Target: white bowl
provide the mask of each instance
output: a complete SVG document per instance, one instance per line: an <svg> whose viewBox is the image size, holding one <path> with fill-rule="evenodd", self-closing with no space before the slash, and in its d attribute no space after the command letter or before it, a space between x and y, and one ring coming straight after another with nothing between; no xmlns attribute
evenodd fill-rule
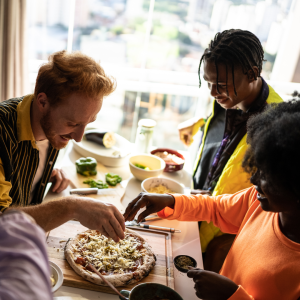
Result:
<svg viewBox="0 0 300 300"><path fill-rule="evenodd" d="M52 277L52 274L56 283L55 284L52 288L52 292L54 293L55 292L62 286L63 280L64 279L63 274L61 269L58 265L51 261L49 261L50 269L50 273ZM49 279L50 281L50 278Z"/></svg>
<svg viewBox="0 0 300 300"><path fill-rule="evenodd" d="M163 159L162 159L157 156L156 156L149 154L136 154L138 155L134 155L129 158L129 165L131 173L138 179L142 181L143 180L150 177L156 177L160 175L163 171L166 165ZM149 167L150 169L149 171L137 167L133 164L140 164Z"/></svg>
<svg viewBox="0 0 300 300"><path fill-rule="evenodd" d="M175 193L182 194L184 194L184 187L176 181L166 178L157 178L153 177L155 178L150 178L146 179L141 183L141 187L143 192L148 192L150 189L159 185L163 185L167 187L167 188Z"/></svg>

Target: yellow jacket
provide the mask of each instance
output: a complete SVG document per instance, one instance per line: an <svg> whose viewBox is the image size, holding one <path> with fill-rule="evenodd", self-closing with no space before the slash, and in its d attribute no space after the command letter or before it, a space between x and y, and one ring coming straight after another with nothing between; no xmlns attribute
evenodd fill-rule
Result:
<svg viewBox="0 0 300 300"><path fill-rule="evenodd" d="M249 174L245 172L242 166L242 161L248 146L246 142L247 134L241 140L225 166L219 179L215 187L213 192L213 196L224 194L232 194L249 187L252 185L250 182ZM202 222L200 230L200 237L202 252L205 252L208 244L215 236L219 236L223 234L219 228L215 227L212 223ZM210 122L214 115L214 104L213 107L213 111L211 116L207 120L205 125L203 137L201 146L198 153L194 169L194 173L195 172L202 153L203 148L206 136ZM277 94L271 86L269 86L269 95L266 101L268 104L273 103L279 103L283 101L281 97Z"/></svg>

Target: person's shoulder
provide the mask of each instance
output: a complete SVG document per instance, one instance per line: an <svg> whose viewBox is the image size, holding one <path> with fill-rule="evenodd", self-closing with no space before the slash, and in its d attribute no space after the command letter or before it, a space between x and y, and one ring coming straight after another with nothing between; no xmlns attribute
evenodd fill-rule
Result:
<svg viewBox="0 0 300 300"><path fill-rule="evenodd" d="M17 98L12 98L4 101L0 103L0 118L3 118L8 119L6 118L11 117L15 114L17 114L17 108L18 104L22 101L24 97L15 97Z"/></svg>
<svg viewBox="0 0 300 300"><path fill-rule="evenodd" d="M228 196L233 198L237 201L240 201L247 202L249 207L254 203L256 202L257 198L257 191L254 185L251 185L251 186L241 190L237 191L236 193L230 194Z"/></svg>
<svg viewBox="0 0 300 300"><path fill-rule="evenodd" d="M259 201L257 199L257 191L255 186L253 185L248 188L243 191L245 191L245 195L248 203L248 207L255 206L259 205Z"/></svg>
<svg viewBox="0 0 300 300"><path fill-rule="evenodd" d="M5 132L9 128L11 128L12 123L16 123L17 122L12 122L12 120L16 120L17 116L17 110L18 104L22 101L24 97L15 97L17 98L12 98L4 101L0 103L0 135L3 129Z"/></svg>
<svg viewBox="0 0 300 300"><path fill-rule="evenodd" d="M269 90L269 95L266 102L269 104L272 103L278 103L283 102L283 100L275 90L269 85L268 84Z"/></svg>

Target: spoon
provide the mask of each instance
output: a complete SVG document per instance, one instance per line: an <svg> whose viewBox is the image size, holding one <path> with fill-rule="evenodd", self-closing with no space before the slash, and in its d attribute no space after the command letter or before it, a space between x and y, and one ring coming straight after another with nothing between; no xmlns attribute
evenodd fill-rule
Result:
<svg viewBox="0 0 300 300"><path fill-rule="evenodd" d="M113 290L121 297L121 299L125 300L129 300L130 299L126 297L121 294L109 281L107 281L103 275L95 269L95 267L89 263L88 265L102 280Z"/></svg>

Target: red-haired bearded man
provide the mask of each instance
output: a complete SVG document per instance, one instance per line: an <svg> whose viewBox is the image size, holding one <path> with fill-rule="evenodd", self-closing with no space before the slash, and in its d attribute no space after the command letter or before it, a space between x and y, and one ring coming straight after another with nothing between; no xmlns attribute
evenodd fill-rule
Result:
<svg viewBox="0 0 300 300"><path fill-rule="evenodd" d="M79 142L82 138L86 125L94 121L102 105L103 98L113 92L115 88L115 83L94 60L78 52L72 53L61 51L52 55L47 63L40 68L37 78L34 94L8 100L0 103L0 211L5 212L9 211L12 206L32 216L46 232L73 218L79 220L84 226L95 229L117 241L124 236L125 225L123 216L113 205L97 202L90 199L71 196L63 198L58 201L41 204L47 182L53 182L53 192L60 192L66 188L69 182L62 170L53 169L59 150L65 147L71 139Z"/></svg>

